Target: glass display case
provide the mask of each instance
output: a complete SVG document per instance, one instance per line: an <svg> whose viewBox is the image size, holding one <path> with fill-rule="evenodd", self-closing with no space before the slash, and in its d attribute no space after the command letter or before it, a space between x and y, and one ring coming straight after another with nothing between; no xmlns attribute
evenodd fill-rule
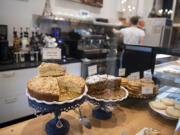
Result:
<svg viewBox="0 0 180 135"><path fill-rule="evenodd" d="M167 97L172 98L178 101L180 100L180 75L179 77L180 70L179 57L177 56L167 55L161 54L157 54L156 57L156 63L154 71L153 76L155 79L159 87L159 93L158 97ZM150 75L150 71L146 71L145 73L149 73Z"/></svg>

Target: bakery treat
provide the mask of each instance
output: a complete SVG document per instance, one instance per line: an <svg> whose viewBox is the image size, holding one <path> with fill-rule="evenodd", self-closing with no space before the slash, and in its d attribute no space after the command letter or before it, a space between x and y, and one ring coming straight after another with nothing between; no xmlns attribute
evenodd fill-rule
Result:
<svg viewBox="0 0 180 135"><path fill-rule="evenodd" d="M63 93L64 92L69 91L78 93L82 93L84 89L85 85L85 83L84 79L80 77L69 73L65 73L65 75L63 76L57 77L58 82L59 86L59 87Z"/></svg>
<svg viewBox="0 0 180 135"><path fill-rule="evenodd" d="M148 128L144 130L144 135L161 135L159 130L151 128Z"/></svg>
<svg viewBox="0 0 180 135"><path fill-rule="evenodd" d="M135 81L129 80L126 78L121 78L121 86L126 87L129 93L130 98L131 97L138 98L145 98L143 99L153 97L158 93L158 89L157 84L156 86L153 80L152 80L149 82L147 82L145 78L140 79ZM153 94L142 94L142 87L146 87L144 86L149 86L153 87Z"/></svg>
<svg viewBox="0 0 180 135"><path fill-rule="evenodd" d="M159 100L161 101L161 102L168 106L173 106L174 105L174 101L172 99L168 98L163 98Z"/></svg>
<svg viewBox="0 0 180 135"><path fill-rule="evenodd" d="M86 83L88 87L88 93L100 93L104 91L102 90L109 89L116 89L120 87L120 77L116 77L111 75L103 74L105 75L97 75L91 76L86 79Z"/></svg>
<svg viewBox="0 0 180 135"><path fill-rule="evenodd" d="M127 78L123 78L122 76L121 81L121 85L123 86L128 84L128 79Z"/></svg>
<svg viewBox="0 0 180 135"><path fill-rule="evenodd" d="M174 118L180 118L180 111L175 109L172 107L168 107L166 110L166 114Z"/></svg>
<svg viewBox="0 0 180 135"><path fill-rule="evenodd" d="M126 92L120 88L120 77L116 77L111 75L107 75L106 74L102 75L97 75L91 76L86 79L86 83L88 88L88 93L90 96L95 97L99 99L103 99L107 100L111 99L112 100L120 99L126 95Z"/></svg>
<svg viewBox="0 0 180 135"><path fill-rule="evenodd" d="M84 79L80 77L69 73L65 73L65 75L63 76L57 77L57 79L60 91L60 100L68 99L72 99L72 98L77 96L83 93L85 85L85 81Z"/></svg>
<svg viewBox="0 0 180 135"><path fill-rule="evenodd" d="M174 108L175 109L180 111L180 104L179 103L175 103Z"/></svg>
<svg viewBox="0 0 180 135"><path fill-rule="evenodd" d="M65 73L65 68L57 64L51 63L43 63L39 66L38 71L39 69L39 76L34 77L30 80L28 81L27 85L29 94L39 100L52 101L62 101L72 99L79 96L84 92L85 84L85 80L82 78L73 74Z"/></svg>
<svg viewBox="0 0 180 135"><path fill-rule="evenodd" d="M38 70L39 76L45 77L50 76L63 76L65 73L65 67L62 66L58 64L52 63L48 63L42 62L40 66L39 65Z"/></svg>
<svg viewBox="0 0 180 135"><path fill-rule="evenodd" d="M34 77L30 80L29 80L27 84L28 88L28 91L31 96L36 98L40 100L51 101L59 101L59 92L60 88L59 90L57 79L52 77L41 77L38 76Z"/></svg>
<svg viewBox="0 0 180 135"><path fill-rule="evenodd" d="M151 101L149 104L152 108L161 110L165 110L167 108L166 105L161 102L157 100L158 101Z"/></svg>

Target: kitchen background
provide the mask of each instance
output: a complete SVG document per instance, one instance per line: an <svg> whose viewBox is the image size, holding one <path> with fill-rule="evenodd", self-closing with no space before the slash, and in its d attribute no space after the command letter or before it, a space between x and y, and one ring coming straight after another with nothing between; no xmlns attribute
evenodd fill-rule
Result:
<svg viewBox="0 0 180 135"><path fill-rule="evenodd" d="M12 45L13 39L13 27L16 27L19 31L20 27L24 28L29 27L32 31L34 28L33 29L32 15L35 14L42 15L43 10L45 2L45 0L1 0L0 9L1 9L0 16L0 24L7 24L8 26L8 33L9 45ZM50 0L51 2L51 6L54 14L66 13L75 15L79 14L80 10L87 10L94 17L100 17L107 18L111 21L113 22L117 22L119 12L122 12L123 8L122 7L122 1L124 0L104 0L103 3L103 7L101 8L91 6L82 4L78 3L68 0ZM135 12L131 13L131 15L138 15L144 17L148 17L148 15L152 8L153 4L153 0L129 0L126 2L130 4L127 5L131 5L135 7ZM157 10L162 8L162 0L157 0L156 8ZM124 11L124 16L128 17L129 13L130 12Z"/></svg>

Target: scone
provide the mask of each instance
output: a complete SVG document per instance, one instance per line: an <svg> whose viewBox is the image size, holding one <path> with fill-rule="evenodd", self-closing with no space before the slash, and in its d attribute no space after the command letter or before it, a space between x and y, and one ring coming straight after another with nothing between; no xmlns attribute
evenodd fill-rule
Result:
<svg viewBox="0 0 180 135"><path fill-rule="evenodd" d="M180 104L175 103L174 107L175 109L180 111Z"/></svg>
<svg viewBox="0 0 180 135"><path fill-rule="evenodd" d="M165 110L167 108L166 105L159 101L152 101L148 104L153 108L161 110Z"/></svg>
<svg viewBox="0 0 180 135"><path fill-rule="evenodd" d="M31 96L36 98L40 100L51 101L58 101L59 99L59 92L60 88L59 90L57 79L52 77L41 77L37 76L35 77L34 77L30 80L29 80L27 84L28 88L28 91Z"/></svg>
<svg viewBox="0 0 180 135"><path fill-rule="evenodd" d="M180 118L180 111L175 109L171 107L168 107L166 110L166 114L174 118Z"/></svg>
<svg viewBox="0 0 180 135"><path fill-rule="evenodd" d="M160 135L160 131L156 130L158 129L149 128L144 130L144 135Z"/></svg>
<svg viewBox="0 0 180 135"><path fill-rule="evenodd" d="M38 68L39 76L43 77L52 76L63 76L65 73L65 67L62 66L58 64L52 63L48 63L42 62L40 66Z"/></svg>
<svg viewBox="0 0 180 135"><path fill-rule="evenodd" d="M165 104L165 105L169 106L173 106L174 105L174 101L171 99L167 98L163 98L159 100Z"/></svg>

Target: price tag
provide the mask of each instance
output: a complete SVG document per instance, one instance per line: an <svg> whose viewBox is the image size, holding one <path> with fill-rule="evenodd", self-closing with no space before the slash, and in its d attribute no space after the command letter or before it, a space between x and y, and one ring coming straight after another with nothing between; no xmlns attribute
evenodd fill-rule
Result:
<svg viewBox="0 0 180 135"><path fill-rule="evenodd" d="M97 65L91 65L93 66L89 66L88 69L88 76L90 76L96 74L97 74Z"/></svg>
<svg viewBox="0 0 180 135"><path fill-rule="evenodd" d="M131 77L132 76L134 80L139 80L140 78L140 72L134 72L136 73L131 73Z"/></svg>
<svg viewBox="0 0 180 135"><path fill-rule="evenodd" d="M147 83L153 82L152 81L152 74L150 73L144 72L144 77Z"/></svg>
<svg viewBox="0 0 180 135"><path fill-rule="evenodd" d="M144 77L147 83L153 82L152 81L152 76L148 76Z"/></svg>
<svg viewBox="0 0 180 135"><path fill-rule="evenodd" d="M56 59L61 59L61 49L59 48L43 48L43 60Z"/></svg>
<svg viewBox="0 0 180 135"><path fill-rule="evenodd" d="M151 86L144 86L140 89L142 89L142 94L146 95L151 94L153 94L153 87Z"/></svg>
<svg viewBox="0 0 180 135"><path fill-rule="evenodd" d="M125 76L125 73L126 69L124 68L120 68L119 71L119 76Z"/></svg>

